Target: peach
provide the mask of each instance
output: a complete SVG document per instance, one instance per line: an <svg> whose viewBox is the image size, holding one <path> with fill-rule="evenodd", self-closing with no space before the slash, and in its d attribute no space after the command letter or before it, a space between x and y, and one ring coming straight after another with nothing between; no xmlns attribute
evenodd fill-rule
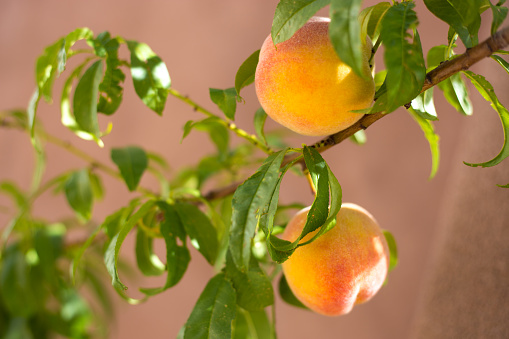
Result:
<svg viewBox="0 0 509 339"><path fill-rule="evenodd" d="M330 19L321 17L313 17L288 40L274 46L270 34L262 44L255 76L255 87L259 102L269 117L280 124L300 134L310 136L323 136L335 133L345 129L360 119L362 114L351 112L353 110L365 109L372 104L375 91L375 86L369 63L371 55L371 44L369 40L363 45L363 70L365 78L358 75L337 56L330 41L328 31Z"/></svg>
<svg viewBox="0 0 509 339"><path fill-rule="evenodd" d="M306 306L317 313L330 316L335 316L345 314L351 311L353 306L367 301L377 293L385 281L389 265L389 251L387 243L382 231L376 221L366 210L359 206L351 203L344 203L341 208L336 218L337 222L333 228L311 243L297 248L287 261L282 264L284 274L290 288L296 297ZM284 240L295 241L304 227L309 209L309 207L298 212L289 222L282 236ZM301 242L308 241L316 231L303 238Z"/></svg>

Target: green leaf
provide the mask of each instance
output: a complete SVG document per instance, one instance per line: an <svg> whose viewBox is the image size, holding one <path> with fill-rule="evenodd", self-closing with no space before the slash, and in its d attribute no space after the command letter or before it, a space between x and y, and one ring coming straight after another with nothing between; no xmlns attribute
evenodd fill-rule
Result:
<svg viewBox="0 0 509 339"><path fill-rule="evenodd" d="M438 86L443 92L444 96L449 103L459 112L465 115L472 115L473 109L466 86L460 73L456 73L447 79L439 83Z"/></svg>
<svg viewBox="0 0 509 339"><path fill-rule="evenodd" d="M123 90L121 83L125 80L125 76L120 67L120 62L118 58L118 51L120 44L120 38L111 38L109 32L102 32L92 42L96 55L105 58L106 66L104 77L99 87L100 95L97 110L102 113L110 115L116 112L122 101L123 95Z"/></svg>
<svg viewBox="0 0 509 339"><path fill-rule="evenodd" d="M76 41L83 39L90 39L94 34L87 28L78 28L65 37L61 38L51 45L46 47L42 55L38 57L36 64L36 79L40 95L44 96L45 100L49 102L52 100L52 87L55 79L65 68L67 58L67 54Z"/></svg>
<svg viewBox="0 0 509 339"><path fill-rule="evenodd" d="M235 78L235 87L236 93L240 98L240 93L241 89L249 85L254 82L256 69L258 63L260 50L258 50L253 53L242 63L237 72Z"/></svg>
<svg viewBox="0 0 509 339"><path fill-rule="evenodd" d="M190 254L186 242L186 233L174 206L161 201L157 203L159 207L164 213L164 220L161 224L160 229L165 240L166 248L166 262L167 278L164 286L157 288L142 288L139 290L149 296L152 296L162 292L175 285L181 280L187 269L190 259ZM181 246L177 242L178 238L180 240Z"/></svg>
<svg viewBox="0 0 509 339"><path fill-rule="evenodd" d="M245 271L249 265L251 253L251 241L253 237L259 217L263 214L271 200L273 193L278 181L280 169L286 150L275 153L267 158L259 169L241 185L238 187L233 196L232 205L232 222L230 232L230 249L234 263L240 271Z"/></svg>
<svg viewBox="0 0 509 339"><path fill-rule="evenodd" d="M439 136L435 132L434 127L431 121L422 116L422 114L417 113L415 109L409 107L408 111L414 119L419 125L424 134L424 135L428 142L430 147L432 163L431 173L430 174L429 179L432 179L436 175L439 165L440 157L439 140Z"/></svg>
<svg viewBox="0 0 509 339"><path fill-rule="evenodd" d="M48 225L43 229L37 230L33 239L33 245L38 257L38 265L42 270L44 276L44 280L53 284L58 284L57 276L55 274L55 266L58 259L63 255L64 247L63 239L66 233L66 227L62 224L58 223L56 224Z"/></svg>
<svg viewBox="0 0 509 339"><path fill-rule="evenodd" d="M236 309L235 305L236 301L235 295L235 291L230 283L223 274L218 274L210 280L201 294L186 323L184 335L184 339L196 339L231 338L232 334L232 324L236 315Z"/></svg>
<svg viewBox="0 0 509 339"><path fill-rule="evenodd" d="M459 112L465 115L471 115L473 111L471 102L470 102L467 89L460 73L456 73L438 84L439 89L443 91L444 96L449 103ZM440 46L435 46L429 50L427 57L428 70L434 69L436 67L441 63L449 59L453 55L452 52L447 45L438 45Z"/></svg>
<svg viewBox="0 0 509 339"><path fill-rule="evenodd" d="M8 339L33 339L34 337L30 329L29 322L27 318L20 317L16 317L11 319L5 335L3 338Z"/></svg>
<svg viewBox="0 0 509 339"><path fill-rule="evenodd" d="M324 162L326 167L327 173L328 184L330 189L330 196L331 194L330 204L328 212L328 216L318 232L310 239L303 243L299 243L298 246L303 246L312 242L336 225L335 219L337 215L340 210L342 203L342 190L339 182L329 167L322 158L316 150L312 149L312 152L316 152L315 158L316 157L319 162ZM324 173L321 173L322 177L323 177ZM311 207L310 214L313 209ZM300 239L301 238L305 235L301 235ZM309 213L308 216L309 219Z"/></svg>
<svg viewBox="0 0 509 339"><path fill-rule="evenodd" d="M97 61L87 69L79 81L76 88L73 99L73 110L76 121L80 129L91 134L97 138L99 138L100 134L97 116L97 108L99 84L101 83L103 68L102 61Z"/></svg>
<svg viewBox="0 0 509 339"><path fill-rule="evenodd" d="M38 103L42 95L48 103L52 101L52 89L55 78L64 70L67 58L67 54L69 50L76 41L83 39L90 39L94 34L87 28L79 28L68 34L65 38L61 38L51 45L46 47L42 55L37 58L36 65L36 79L37 87L31 98L27 109L30 135L33 143L35 121Z"/></svg>
<svg viewBox="0 0 509 339"><path fill-rule="evenodd" d="M260 107L255 113L254 120L254 125L256 133L258 137L263 143L267 144L267 143L264 131L264 127L267 116L267 115L263 108Z"/></svg>
<svg viewBox="0 0 509 339"><path fill-rule="evenodd" d="M85 220L90 220L93 202L93 195L88 170L84 169L82 170L73 172L65 182L65 194L68 202L71 207L78 215L80 217Z"/></svg>
<svg viewBox="0 0 509 339"><path fill-rule="evenodd" d="M190 238L194 247L200 251L200 252L210 264L214 264L218 253L218 239L217 232L210 220L197 206L187 203L179 203L174 204L175 209L186 232Z"/></svg>
<svg viewBox="0 0 509 339"><path fill-rule="evenodd" d="M71 109L70 97L72 90L73 80L79 78L83 69L87 64L89 60L85 60L83 63L76 67L73 71L69 76L64 84L61 97L61 123L68 128L79 137L85 140L95 140L100 147L104 147L104 142L94 134L86 131L81 128L76 121ZM101 133L102 136L108 133ZM111 129L111 125L110 123L109 129Z"/></svg>
<svg viewBox="0 0 509 339"><path fill-rule="evenodd" d="M271 234L268 237L268 249L272 259L279 263L285 262L296 248L310 243L335 226L335 218L341 207L342 193L341 187L338 181L319 153L313 148L305 146L303 151L306 164L311 176L312 181L317 191L314 201L308 213L306 223L299 237L292 242L280 239ZM318 228L321 228L307 242L300 243L301 239ZM329 190L330 192L330 207L329 204Z"/></svg>
<svg viewBox="0 0 509 339"><path fill-rule="evenodd" d="M502 66L505 71L509 74L509 63L506 61L501 57L497 55L492 55L491 58L493 59Z"/></svg>
<svg viewBox="0 0 509 339"><path fill-rule="evenodd" d="M220 89L210 88L209 91L211 100L216 104L229 120L234 120L235 117L237 92L235 88L229 88L224 90Z"/></svg>
<svg viewBox="0 0 509 339"><path fill-rule="evenodd" d="M478 33L481 22L480 11L481 13L482 0L449 0L445 1L441 0L424 0L424 2L429 11L433 13L437 17L450 25L457 33L467 48L473 47L478 44Z"/></svg>
<svg viewBox="0 0 509 339"><path fill-rule="evenodd" d="M307 217L306 223L304 227L299 240L309 233L314 231L324 224L328 217L329 203L329 188L328 167L321 155L313 148L304 146L303 153L306 166L309 171L312 181L316 191L316 195Z"/></svg>
<svg viewBox="0 0 509 339"><path fill-rule="evenodd" d="M202 120L196 122L191 120L186 123L184 127L184 132L182 138L182 140L189 135L190 131L194 129L207 132L210 138L217 148L219 153L223 155L227 154L229 150L229 133L228 129L221 121L221 120L215 117L209 117Z"/></svg>
<svg viewBox="0 0 509 339"><path fill-rule="evenodd" d="M0 184L0 193L4 193L5 195L10 196L13 201L19 209L22 209L26 207L28 203L28 200L26 194L18 187L16 183L9 181L1 181Z"/></svg>
<svg viewBox="0 0 509 339"><path fill-rule="evenodd" d="M138 267L142 273L146 276L157 276L162 274L165 270L165 266L160 260L158 256L154 253L153 248L153 238L147 235L142 228L138 228L136 236L136 243L135 247L136 261Z"/></svg>
<svg viewBox="0 0 509 339"><path fill-rule="evenodd" d="M355 73L362 77L367 76L363 71L364 58L362 53L363 47L363 40L361 36L361 27L358 18L362 0L331 0L330 11L331 22L329 26L329 35L333 46L337 54L343 62L350 66Z"/></svg>
<svg viewBox="0 0 509 339"><path fill-rule="evenodd" d="M118 274L118 260L120 249L125 239L132 229L155 205L155 201L149 200L142 205L137 211L124 222L118 234L113 237L104 254L104 259L108 273L109 273L112 279L112 284L121 297L132 304L137 304L143 300L139 300L130 298L125 294L126 287L120 280Z"/></svg>
<svg viewBox="0 0 509 339"><path fill-rule="evenodd" d="M300 28L320 9L329 4L332 0L281 0L277 5L271 30L271 35L274 45L287 40Z"/></svg>
<svg viewBox="0 0 509 339"><path fill-rule="evenodd" d="M89 177L93 194L93 198L96 200L102 200L104 196L104 187L102 183L101 178L96 174L90 171L89 176Z"/></svg>
<svg viewBox="0 0 509 339"><path fill-rule="evenodd" d="M359 15L359 20L361 24L362 30L364 31L361 35L367 34L374 44L378 38L380 34L382 20L384 16L387 11L391 6L389 2L381 2L377 4L364 9Z"/></svg>
<svg viewBox="0 0 509 339"><path fill-rule="evenodd" d="M281 263L288 259L296 248L310 243L335 226L335 218L341 207L342 193L341 186L331 170L319 153L315 149L311 147L304 146L303 152L305 161L311 177L313 184L316 189L316 194L315 199L308 213L306 223L299 237L292 242L278 238L269 232L267 239L269 253L274 261ZM305 242L299 243L307 234L314 231L319 228L321 229ZM329 204L329 191L330 193L330 207Z"/></svg>
<svg viewBox="0 0 509 339"><path fill-rule="evenodd" d="M165 63L154 53L148 45L134 41L126 41L131 54L131 75L133 79L133 85L138 96L145 104L148 107L161 116L165 105L171 83L170 77Z"/></svg>
<svg viewBox="0 0 509 339"><path fill-rule="evenodd" d="M111 150L111 158L118 168L129 190L132 191L136 190L142 175L146 169L148 164L148 159L144 150L134 146L130 146L123 148L115 148Z"/></svg>
<svg viewBox="0 0 509 339"><path fill-rule="evenodd" d="M72 281L74 285L76 282L76 274L79 264L84 253L92 244L99 233L101 229L103 229L104 224L102 224L97 227L87 239L85 242L78 250L75 254L73 259L71 275Z"/></svg>
<svg viewBox="0 0 509 339"><path fill-rule="evenodd" d="M281 275L278 286L279 290L279 293L283 301L293 306L300 307L298 308L308 309L303 303L298 300L291 290L284 275Z"/></svg>
<svg viewBox="0 0 509 339"><path fill-rule="evenodd" d="M416 13L412 10L416 5L412 2L397 3L388 10L383 19L381 34L382 41L385 47L384 58L387 70L386 84L387 88L387 94L386 113L392 112L400 106L408 103L420 93L425 78L426 72L422 49L418 33L415 29L418 23ZM413 42L409 40L413 37L407 31L414 30Z"/></svg>
<svg viewBox="0 0 509 339"><path fill-rule="evenodd" d="M492 35L496 33L498 29L503 22L507 16L508 12L508 8L501 6L507 1L505 0L501 0L495 5L494 5L489 1L488 1L493 13L493 19L491 27L491 33Z"/></svg>
<svg viewBox="0 0 509 339"><path fill-rule="evenodd" d="M367 141L367 139L366 134L364 130L360 130L355 133L350 138L351 141L358 145L364 145Z"/></svg>
<svg viewBox="0 0 509 339"><path fill-rule="evenodd" d="M449 50L447 45L438 45L433 47L428 51L428 53L426 58L427 66L427 70L429 71L435 68L440 65L440 63L446 60L451 56L447 54Z"/></svg>
<svg viewBox="0 0 509 339"><path fill-rule="evenodd" d="M433 121L438 120L433 98L433 88L430 88L413 99L411 103L411 107L415 110L415 113L419 114L422 118Z"/></svg>
<svg viewBox="0 0 509 339"><path fill-rule="evenodd" d="M396 242L394 237L391 232L387 231L388 230L383 230L383 233L388 245L390 254L389 269L389 271L391 271L397 266L398 262L398 251Z"/></svg>
<svg viewBox="0 0 509 339"><path fill-rule="evenodd" d="M237 315L235 321L233 339L272 339L276 338L273 326L271 324L265 310L249 312L239 308L237 311Z"/></svg>
<svg viewBox="0 0 509 339"><path fill-rule="evenodd" d="M270 281L255 259L251 259L249 270L243 272L238 270L232 260L231 253L228 251L226 258L226 276L231 279L234 288L237 294L237 304L241 307L249 311L260 311L274 303L274 295L272 286Z"/></svg>
<svg viewBox="0 0 509 339"><path fill-rule="evenodd" d="M31 271L25 259L24 253L22 253L18 245L10 245L2 256L2 265L0 268L0 293L4 306L13 317L28 317L34 313L37 308L35 291L32 288L32 280Z"/></svg>
<svg viewBox="0 0 509 339"><path fill-rule="evenodd" d="M498 164L507 157L509 156L509 112L499 101L495 93L491 84L482 76L469 71L464 71L465 74L483 97L489 102L492 107L499 115L503 127L504 137L504 144L499 154L489 161L481 163L470 163L464 162L467 166L478 167L476 166L487 167L494 166Z"/></svg>

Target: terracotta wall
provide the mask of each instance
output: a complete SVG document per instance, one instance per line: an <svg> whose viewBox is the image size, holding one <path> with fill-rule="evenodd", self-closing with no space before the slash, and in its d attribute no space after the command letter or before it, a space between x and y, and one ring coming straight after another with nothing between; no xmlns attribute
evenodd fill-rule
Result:
<svg viewBox="0 0 509 339"><path fill-rule="evenodd" d="M276 304L279 338L405 338L409 336L420 293L435 250L434 240L446 210L447 191L462 189L451 184L457 170L476 171L465 167L461 161L482 161L497 153L502 140L501 128L488 137L496 139L495 145L484 154L463 158L455 152L464 145L465 138L477 138L475 126L489 120L497 122L496 114L478 94L472 99L477 108L474 117L465 118L444 103L440 95L436 95L440 120L436 125L441 138L442 158L438 175L431 182L427 179L431 164L428 146L419 128L402 108L367 130L368 144L361 147L347 143L323 153L342 185L344 200L358 203L371 211L383 227L393 232L399 244L400 265L389 278L389 283L370 303L358 307L349 315L337 318L327 318L289 307L278 300ZM0 109L25 107L34 88L34 62L44 47L77 27L87 26L97 33L107 30L112 34L148 43L167 64L174 88L215 111L208 97L208 87L223 88L232 87L237 68L247 56L260 47L269 31L277 0L167 1L58 1L0 0ZM115 117L101 117L101 126L113 120L113 133L104 139L107 149L100 149L91 143L78 140L59 123L58 99L63 79L58 79L54 105L40 103L39 116L47 130L76 144L105 162L109 162L108 148L136 144L166 156L174 169L197 162L200 156L214 150L203 135L194 133L181 144L182 127L187 120L202 117L185 105L170 97L162 118L151 112L136 98L128 77L124 102ZM189 272L178 286L142 305L130 306L117 299L117 322L111 325L111 338L174 338L190 312L200 292L213 272L199 256L195 254ZM28 189L34 153L26 136L18 132L0 129L0 178L13 180ZM421 1L416 8L422 13L420 31L425 52L436 42L446 43L445 25L427 13ZM105 179L108 198L95 206L94 215L99 220L132 197L121 183ZM48 166L45 178L50 178L63 169L79 168L83 162L53 145L48 145ZM72 214L63 199L47 195L36 204L35 213L52 221ZM311 203L312 197L305 181L289 176L284 185L281 198L287 202L296 197L304 203ZM492 61L486 59L474 69L489 73L505 104L508 85L506 74ZM250 122L258 106L252 87L245 92L246 104L239 106L236 123L252 132ZM137 296L136 287L160 284L160 280L128 279L131 293ZM496 183L509 183L509 174L504 182L487 180L488 192L481 199L491 199ZM288 139L296 146L316 140L292 135ZM155 188L158 184L145 177L142 184ZM130 258L132 242L127 242L124 254ZM481 38L487 37L489 30L488 25L481 30ZM7 222L7 216L0 214L0 228ZM461 210L464 214L474 213L471 208ZM468 135L461 134L468 124ZM267 128L278 128L270 122ZM375 3L365 0L364 5Z"/></svg>

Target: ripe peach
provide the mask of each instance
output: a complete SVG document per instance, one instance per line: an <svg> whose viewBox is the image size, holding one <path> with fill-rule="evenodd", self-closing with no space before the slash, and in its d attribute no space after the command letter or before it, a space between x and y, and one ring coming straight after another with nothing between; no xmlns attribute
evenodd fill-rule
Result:
<svg viewBox="0 0 509 339"><path fill-rule="evenodd" d="M337 223L333 228L313 242L298 248L282 266L288 284L295 295L302 303L312 310L323 315L334 316L345 314L351 311L354 305L365 302L375 295L384 283L389 268L389 251L387 243L382 231L375 220L366 210L359 206L351 203L344 203L337 216ZM282 236L285 240L294 241L299 235L304 227L309 209L309 207L298 212L289 222ZM316 231L303 238L301 242L308 241Z"/></svg>
<svg viewBox="0 0 509 339"><path fill-rule="evenodd" d="M350 112L369 107L373 102L375 87L369 64L371 53L371 41L367 41L363 48L363 68L366 78L360 77L338 58L329 39L328 30L330 19L321 17L313 17L288 40L278 44L275 48L270 34L262 44L255 76L255 87L260 104L271 118L282 125L302 135L315 136L323 136L335 133L347 128L360 119L362 114Z"/></svg>

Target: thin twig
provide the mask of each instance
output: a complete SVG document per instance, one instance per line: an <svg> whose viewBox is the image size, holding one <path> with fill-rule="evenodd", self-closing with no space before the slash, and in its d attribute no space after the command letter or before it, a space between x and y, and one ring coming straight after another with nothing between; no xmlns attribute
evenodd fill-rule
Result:
<svg viewBox="0 0 509 339"><path fill-rule="evenodd" d="M236 124L229 120L225 120L201 106L188 97L183 95L174 89L169 89L169 94L191 106L196 111L204 114L209 117L217 118L217 122L220 123L235 133L235 134L251 143L260 149L267 154L271 154L274 152L266 144L261 142L255 135L250 134L244 130L237 127Z"/></svg>

